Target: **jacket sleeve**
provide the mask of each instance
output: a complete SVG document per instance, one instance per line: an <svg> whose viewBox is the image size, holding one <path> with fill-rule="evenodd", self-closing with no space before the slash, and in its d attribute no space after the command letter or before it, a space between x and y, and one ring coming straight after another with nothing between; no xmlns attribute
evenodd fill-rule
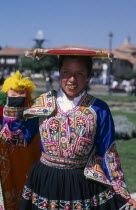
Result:
<svg viewBox="0 0 136 210"><path fill-rule="evenodd" d="M4 107L3 112L3 120L2 127L0 133L0 137L8 143L14 146L27 146L32 140L34 135L38 132L39 128L39 118L37 117L31 119L25 120L23 118L23 112L24 110L22 98L13 98L15 99L9 97L9 101L7 105Z"/></svg>
<svg viewBox="0 0 136 210"><path fill-rule="evenodd" d="M112 117L109 109L107 105L105 104L103 108L104 109L98 110L97 119L97 126L95 138L95 144L94 149L90 157L86 167L85 170L85 176L88 178L93 179L97 181L110 186L114 189L116 193L118 193L123 197L127 199L131 198L130 197L124 178L118 153L116 148L115 141L115 136L114 125Z"/></svg>

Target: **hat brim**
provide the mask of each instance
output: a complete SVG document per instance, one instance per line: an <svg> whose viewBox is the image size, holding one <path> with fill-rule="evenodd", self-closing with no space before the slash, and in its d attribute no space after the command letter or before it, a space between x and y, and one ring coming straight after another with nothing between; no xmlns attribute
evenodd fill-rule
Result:
<svg viewBox="0 0 136 210"><path fill-rule="evenodd" d="M35 49L35 50L30 52L26 52L26 56L28 57L32 57L38 59L39 59L45 56L46 55L67 55L84 56L89 56L93 58L93 57L95 58L100 57L104 57L111 58L111 54L109 52L105 51L99 51L87 49L79 48L66 48L60 49L54 48L56 49Z"/></svg>

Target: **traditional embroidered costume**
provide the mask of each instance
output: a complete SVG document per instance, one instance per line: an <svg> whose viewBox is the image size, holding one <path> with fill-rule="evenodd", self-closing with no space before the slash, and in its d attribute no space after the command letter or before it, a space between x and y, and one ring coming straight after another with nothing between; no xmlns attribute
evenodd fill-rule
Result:
<svg viewBox="0 0 136 210"><path fill-rule="evenodd" d="M22 209L107 209L126 209L127 201L130 197L123 176L117 151L116 150L114 132L114 127L112 117L108 107L106 103L99 99L87 94L85 91L79 96L72 101L68 100L62 89L58 92L52 91L42 94L39 98L35 99L31 108L24 111L20 104L17 105L16 101L9 97L8 105L5 106L4 111L4 123L0 134L3 139L14 146L26 146L31 143L34 135L38 132L38 128L40 128L41 144L40 144L42 153L40 161L35 164L31 170L24 189L23 196ZM17 107L13 107L15 103Z"/></svg>
<svg viewBox="0 0 136 210"><path fill-rule="evenodd" d="M114 126L112 117L108 105L103 101L90 95L85 91L71 101L66 96L62 89L58 91L51 91L46 93L35 99L29 109L24 109L23 98L8 97L7 105L3 109L3 125L0 133L0 137L8 143L17 147L29 145L36 133L40 132L40 139L41 157L39 161L34 164L30 171L23 193L21 210L41 209L48 210L71 210L81 209L86 210L127 210L134 209L126 201L131 198L126 186L121 168L119 159L115 144ZM108 56L112 59L110 55L105 52L76 49L52 50L37 49L32 52L27 53L27 55L40 58L47 54L55 54L66 55L70 54L77 55L85 55L95 57Z"/></svg>

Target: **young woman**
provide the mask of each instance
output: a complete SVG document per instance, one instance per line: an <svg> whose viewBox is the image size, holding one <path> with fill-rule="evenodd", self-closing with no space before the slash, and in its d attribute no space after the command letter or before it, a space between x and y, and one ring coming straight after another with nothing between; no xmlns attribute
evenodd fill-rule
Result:
<svg viewBox="0 0 136 210"><path fill-rule="evenodd" d="M2 138L14 145L26 145L30 144L35 134L40 131L41 143L40 145L42 153L40 161L36 162L31 169L23 191L21 210L38 209L74 209L84 209L105 210L133 209L131 205L136 206L136 202L131 198L126 186L121 168L118 154L116 148L115 143L114 126L111 114L108 105L103 101L88 94L87 87L91 76L92 60L89 56L68 56L64 55L59 57L59 67L61 87L59 91L51 91L44 94L34 100L30 108L23 112L24 108L23 104L27 95L27 88L17 92L11 88L8 92L8 102L4 109L4 120L3 127L0 134Z"/></svg>

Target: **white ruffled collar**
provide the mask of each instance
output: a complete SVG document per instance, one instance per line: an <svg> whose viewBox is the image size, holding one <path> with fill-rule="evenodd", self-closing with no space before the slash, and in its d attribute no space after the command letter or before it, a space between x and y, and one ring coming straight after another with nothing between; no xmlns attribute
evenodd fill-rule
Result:
<svg viewBox="0 0 136 210"><path fill-rule="evenodd" d="M80 95L74 98L72 99L74 100L69 100L66 95L62 89L61 87L57 92L57 101L62 111L63 110L65 112L72 109L77 105L79 101L85 93L85 91Z"/></svg>

